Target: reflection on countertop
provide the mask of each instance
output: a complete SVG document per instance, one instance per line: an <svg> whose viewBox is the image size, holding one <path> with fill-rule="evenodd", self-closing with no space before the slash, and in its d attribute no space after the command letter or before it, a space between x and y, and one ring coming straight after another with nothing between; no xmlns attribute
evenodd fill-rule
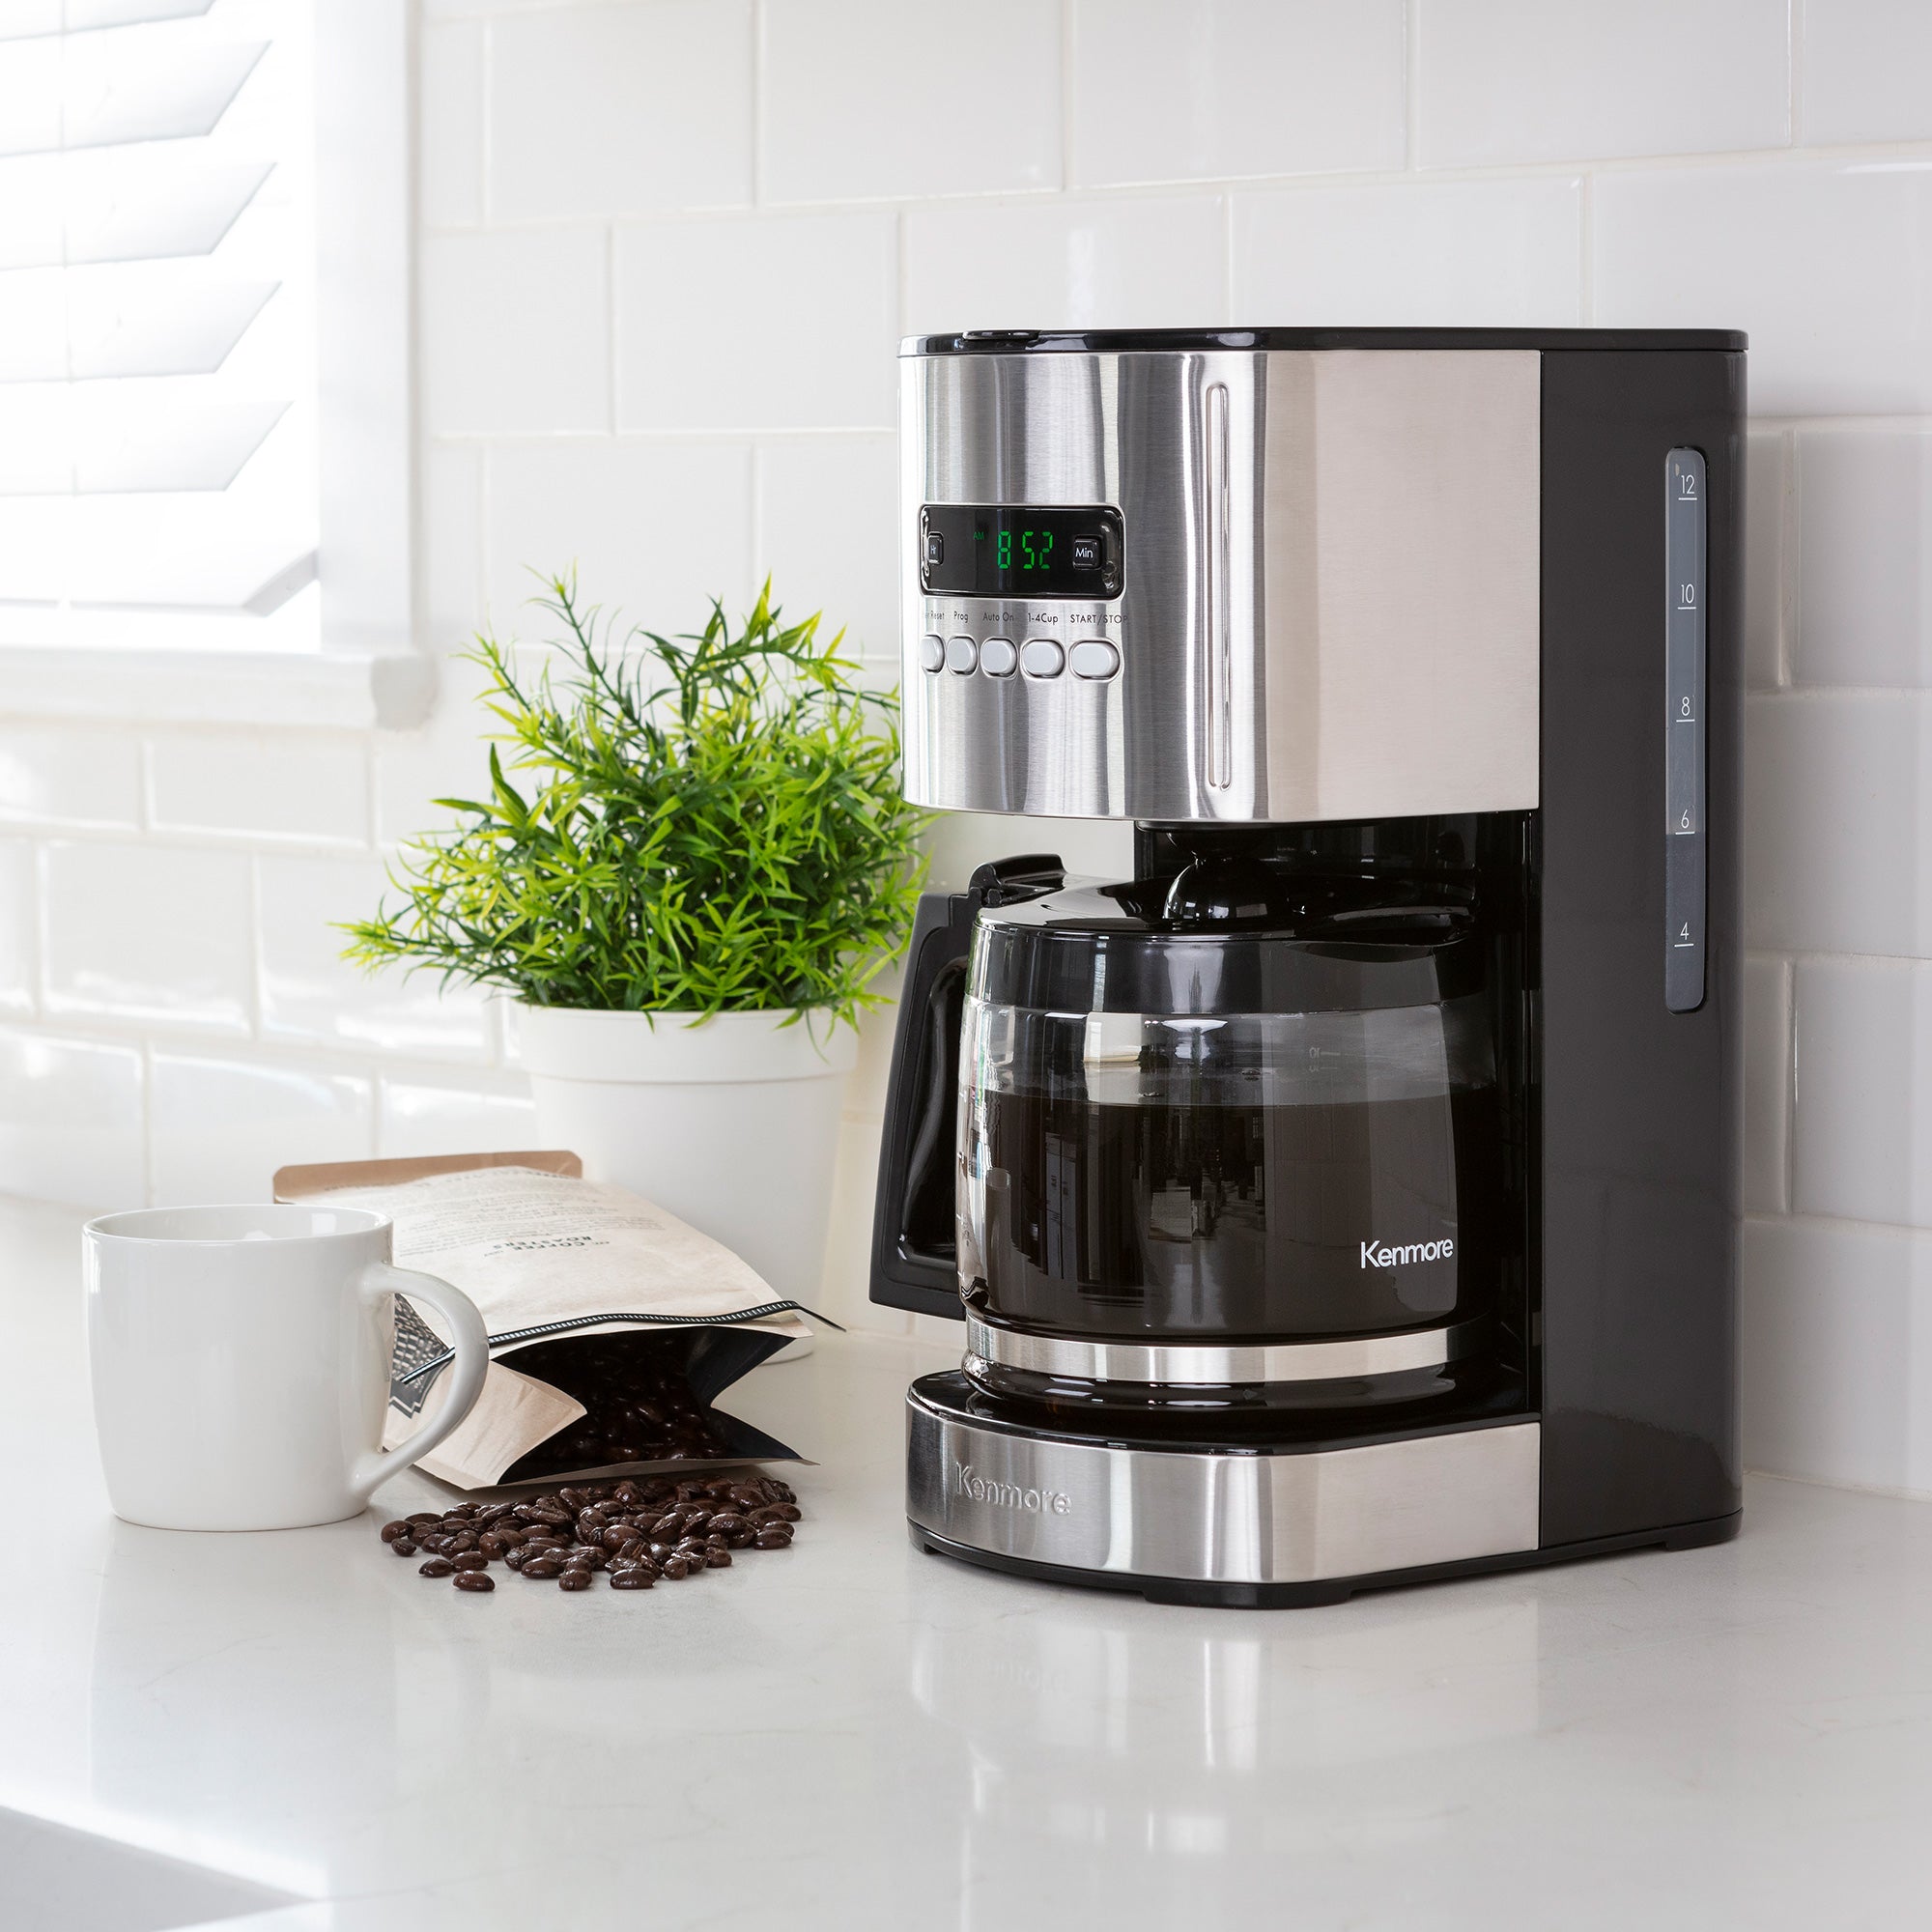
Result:
<svg viewBox="0 0 1932 1932"><path fill-rule="evenodd" d="M370 1520L315 1530L229 1538L135 1529L109 1517L94 1463L78 1305L76 1213L19 1206L0 1210L0 1328L14 1374L0 1427L15 1499L0 1552L0 1806L311 1901L218 1921L233 1932L333 1932L575 1923L1009 1932L1031 1926L1760 1928L1914 1923L1922 1911L1922 1822L1932 1796L1932 1507L1758 1480L1739 1543L1368 1596L1336 1608L1261 1613L1179 1609L1006 1579L913 1552L900 1523L900 1395L933 1349L829 1336L807 1361L758 1371L745 1388L760 1421L818 1460L795 1476L808 1515L794 1550L634 1598L522 1585L466 1599L383 1552L374 1522L442 1492L415 1475L390 1486Z"/></svg>

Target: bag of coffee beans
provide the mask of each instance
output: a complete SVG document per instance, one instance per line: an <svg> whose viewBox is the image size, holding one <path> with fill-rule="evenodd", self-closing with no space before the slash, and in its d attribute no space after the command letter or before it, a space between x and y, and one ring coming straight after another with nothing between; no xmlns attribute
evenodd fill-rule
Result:
<svg viewBox="0 0 1932 1932"><path fill-rule="evenodd" d="M775 1297L760 1276L723 1245L627 1190L583 1180L576 1155L549 1151L288 1167L275 1176L275 1199L339 1203L387 1213L394 1225L393 1261L450 1281L475 1302L491 1334L493 1359L476 1407L419 1466L460 1489L771 1460L799 1460L793 1450L714 1404L752 1368L810 1338L800 1304ZM437 1404L451 1350L433 1312L398 1299L387 1441L401 1441Z"/></svg>

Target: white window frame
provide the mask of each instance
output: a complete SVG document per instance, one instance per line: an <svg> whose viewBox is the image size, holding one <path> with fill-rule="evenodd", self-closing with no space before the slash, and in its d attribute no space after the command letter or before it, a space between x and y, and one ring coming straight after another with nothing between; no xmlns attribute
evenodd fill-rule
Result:
<svg viewBox="0 0 1932 1932"><path fill-rule="evenodd" d="M413 299L415 6L403 0L314 0L318 393L320 648L307 651L0 647L0 715L355 727L405 727L426 718L435 695L435 661L418 647L413 565L417 518Z"/></svg>

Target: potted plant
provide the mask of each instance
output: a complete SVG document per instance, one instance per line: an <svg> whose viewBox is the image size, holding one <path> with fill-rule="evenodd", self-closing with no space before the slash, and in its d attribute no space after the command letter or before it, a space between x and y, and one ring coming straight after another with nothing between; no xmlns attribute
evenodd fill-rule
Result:
<svg viewBox="0 0 1932 1932"><path fill-rule="evenodd" d="M556 619L567 676L525 672L509 649L486 635L469 655L487 676L482 701L495 718L487 798L436 800L461 815L452 827L409 840L390 875L403 900L349 926L347 956L372 969L398 961L513 993L543 1141L578 1151L587 1174L644 1195L740 1252L781 1293L802 1299L816 1292L826 1235L844 1076L855 1062L858 1017L880 999L870 983L903 944L920 890L919 812L900 796L893 699L861 690L839 636L822 640L817 616L787 626L765 589L736 631L716 602L702 632L671 639L636 631L616 645L568 578L553 580L539 605Z"/></svg>

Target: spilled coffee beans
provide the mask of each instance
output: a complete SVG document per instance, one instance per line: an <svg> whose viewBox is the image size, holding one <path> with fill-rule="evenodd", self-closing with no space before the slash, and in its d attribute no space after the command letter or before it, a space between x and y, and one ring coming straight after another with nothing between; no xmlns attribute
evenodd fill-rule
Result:
<svg viewBox="0 0 1932 1932"><path fill-rule="evenodd" d="M496 1587L488 1571L497 1560L528 1580L554 1580L561 1590L578 1594L593 1587L596 1571L609 1571L611 1588L633 1591L731 1565L733 1550L788 1548L802 1514L789 1485L771 1477L729 1473L709 1479L656 1477L574 1485L520 1501L465 1503L440 1514L421 1513L383 1525L382 1540L399 1557L426 1553L418 1574L448 1578L459 1590L484 1592Z"/></svg>

